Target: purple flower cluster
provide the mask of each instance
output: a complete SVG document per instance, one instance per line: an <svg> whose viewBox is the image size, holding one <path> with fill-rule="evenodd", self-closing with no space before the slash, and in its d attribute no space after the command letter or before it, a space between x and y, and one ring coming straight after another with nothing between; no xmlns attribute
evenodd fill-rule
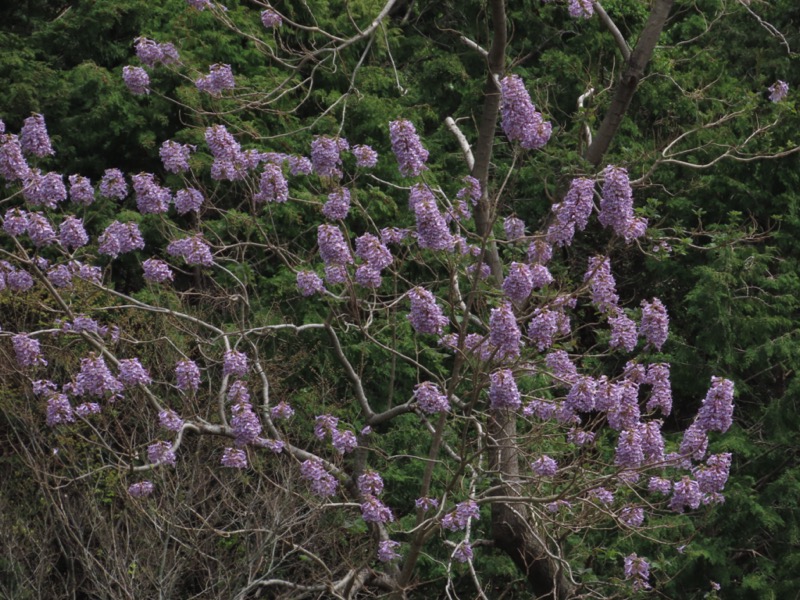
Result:
<svg viewBox="0 0 800 600"><path fill-rule="evenodd" d="M612 349L621 348L628 352L632 352L636 345L637 341L637 332L636 323L625 314L620 308L610 315L608 320L611 328L611 336L609 345Z"/></svg>
<svg viewBox="0 0 800 600"><path fill-rule="evenodd" d="M538 149L544 146L550 138L552 127L550 123L543 120L542 114L538 112L533 104L522 80L518 75L509 75L501 80L501 125L509 140L518 141L524 149Z"/></svg>
<svg viewBox="0 0 800 600"><path fill-rule="evenodd" d="M7 211L4 217L3 228L6 233L13 237L16 237L27 232L28 222L28 213L20 208L12 208Z"/></svg>
<svg viewBox="0 0 800 600"><path fill-rule="evenodd" d="M634 553L624 558L624 572L626 580L633 580L633 588L636 593L643 589L648 589L652 586L648 583L650 566L646 559L639 557Z"/></svg>
<svg viewBox="0 0 800 600"><path fill-rule="evenodd" d="M177 363L175 369L177 387L181 390L186 391L190 390L195 392L199 388L200 378L200 372L199 368L195 362L191 360L182 360Z"/></svg>
<svg viewBox="0 0 800 600"><path fill-rule="evenodd" d="M79 373L69 388L74 395L103 398L110 394L112 400L118 396L123 388L122 384L114 377L108 368L103 357L92 355L81 360Z"/></svg>
<svg viewBox="0 0 800 600"><path fill-rule="evenodd" d="M98 252L109 256L115 258L120 254L139 249L143 249L145 245L137 224L132 222L128 223L121 223L118 221L113 221L104 231L99 238Z"/></svg>
<svg viewBox="0 0 800 600"><path fill-rule="evenodd" d="M470 519L479 519L479 507L472 499L456 504L455 510L445 515L442 520L442 526L451 531L457 531L466 529Z"/></svg>
<svg viewBox="0 0 800 600"><path fill-rule="evenodd" d="M415 499L415 504L416 508L425 511L438 508L439 504L438 499L429 497L423 497Z"/></svg>
<svg viewBox="0 0 800 600"><path fill-rule="evenodd" d="M130 485L127 491L130 496L136 498L144 498L150 496L154 490L154 484L150 481L142 481Z"/></svg>
<svg viewBox="0 0 800 600"><path fill-rule="evenodd" d="M137 357L132 359L123 359L119 361L119 380L124 386L129 387L140 385L146 385L151 384L152 380L148 372L141 364Z"/></svg>
<svg viewBox="0 0 800 600"><path fill-rule="evenodd" d="M511 216L505 218L503 224L505 236L507 241L511 242L524 237L525 233L525 223L521 219Z"/></svg>
<svg viewBox="0 0 800 600"><path fill-rule="evenodd" d="M322 212L325 217L330 220L338 220L346 218L350 208L351 197L349 188L341 187L334 191L328 195L328 201L323 205Z"/></svg>
<svg viewBox="0 0 800 600"><path fill-rule="evenodd" d="M353 262L350 250L340 229L334 225L322 224L318 227L318 242L320 255L324 263L329 266L343 266Z"/></svg>
<svg viewBox="0 0 800 600"><path fill-rule="evenodd" d="M489 324L489 328L490 332L489 337L490 342L497 350L495 358L499 360L503 360L507 358L515 358L520 355L520 351L522 334L516 322L511 303L505 302L499 307L491 310Z"/></svg>
<svg viewBox="0 0 800 600"><path fill-rule="evenodd" d="M149 94L149 87L150 81L148 73L141 67L127 65L123 67L122 76L125 84L131 93L138 95Z"/></svg>
<svg viewBox="0 0 800 600"><path fill-rule="evenodd" d="M160 148L159 153L164 167L168 172L179 173L189 170L189 159L192 151L195 150L195 146L189 145L183 145L171 140L165 140Z"/></svg>
<svg viewBox="0 0 800 600"><path fill-rule="evenodd" d="M321 461L317 459L308 459L302 463L300 468L301 476L306 480L311 482L311 488L314 493L323 497L329 497L335 495L338 485L338 481L330 474L325 469Z"/></svg>
<svg viewBox="0 0 800 600"><path fill-rule="evenodd" d="M400 547L400 543L392 540L384 540L379 542L377 554L378 560L382 562L390 562L402 557L396 552L396 548Z"/></svg>
<svg viewBox="0 0 800 600"><path fill-rule="evenodd" d="M550 371L551 376L560 383L572 385L578 378L577 369L570 359L568 354L563 350L558 350L548 354L545 359L546 365Z"/></svg>
<svg viewBox="0 0 800 600"><path fill-rule="evenodd" d="M202 205L204 200L202 193L198 190L194 188L180 189L176 193L174 203L175 208L179 215L183 215L192 212L198 212Z"/></svg>
<svg viewBox="0 0 800 600"><path fill-rule="evenodd" d="M13 135L1 135L0 139L3 143L0 146L0 175L10 182L26 179L30 173L30 169L23 155L18 137Z"/></svg>
<svg viewBox="0 0 800 600"><path fill-rule="evenodd" d="M719 377L712 377L712 383L699 411L696 420L697 425L706 431L716 431L723 433L728 430L732 423L734 385L732 381Z"/></svg>
<svg viewBox="0 0 800 600"><path fill-rule="evenodd" d="M65 394L57 393L53 393L49 395L47 402L47 411L46 422L49 427L54 427L61 424L74 422L74 417L73 410L68 398Z"/></svg>
<svg viewBox="0 0 800 600"><path fill-rule="evenodd" d="M647 411L654 411L657 407L665 417L670 414L672 406L672 398L670 376L670 366L666 363L655 363L648 366L647 374L647 382L652 386L651 395L646 405Z"/></svg>
<svg viewBox="0 0 800 600"><path fill-rule="evenodd" d="M417 333L441 335L444 327L448 324L448 320L440 307L437 303L433 294L421 287L416 287L408 291L408 296L411 303L411 307L408 318L412 326Z"/></svg>
<svg viewBox="0 0 800 600"><path fill-rule="evenodd" d="M159 412L159 422L160 426L170 431L177 432L182 429L184 422L174 410L170 409L166 409Z"/></svg>
<svg viewBox="0 0 800 600"><path fill-rule="evenodd" d="M616 234L622 236L627 243L645 234L648 220L638 217L634 217L632 191L626 169L608 165L604 171L604 179L598 219L603 226L612 228Z"/></svg>
<svg viewBox="0 0 800 600"><path fill-rule="evenodd" d="M70 250L76 249L85 245L89 242L89 238L86 232L81 219L74 216L68 216L61 224L59 228L59 240L62 246Z"/></svg>
<svg viewBox="0 0 800 600"><path fill-rule="evenodd" d="M630 527L636 528L641 526L643 524L645 515L643 507L628 507L625 507L621 510L619 515L620 521Z"/></svg>
<svg viewBox="0 0 800 600"><path fill-rule="evenodd" d="M123 174L119 169L112 168L105 171L100 184L100 192L102 196L113 199L124 200L128 194L128 187Z"/></svg>
<svg viewBox="0 0 800 600"><path fill-rule="evenodd" d="M645 460L649 463L663 462L665 445L661 430L662 421L656 420L645 423L639 425L639 432L641 436L641 445Z"/></svg>
<svg viewBox="0 0 800 600"><path fill-rule="evenodd" d="M540 352L552 346L557 335L566 336L570 335L570 321L566 314L559 311L553 311L546 308L543 308L534 310L534 316L528 326L527 334L531 341L535 343Z"/></svg>
<svg viewBox="0 0 800 600"><path fill-rule="evenodd" d="M530 267L524 263L512 262L509 268L509 272L503 283L502 288L506 296L516 303L521 304L527 300L533 288L533 282Z"/></svg>
<svg viewBox="0 0 800 600"><path fill-rule="evenodd" d="M174 273L166 262L156 259L148 259L143 262L142 266L145 280L156 283L165 283L173 281L174 277Z"/></svg>
<svg viewBox="0 0 800 600"><path fill-rule="evenodd" d="M661 301L657 298L653 298L652 304L643 300L641 304L642 306L642 317L640 329L640 335L650 344L658 350L660 350L668 337L668 327L669 319L666 309Z"/></svg>
<svg viewBox="0 0 800 600"><path fill-rule="evenodd" d="M447 397L440 389L437 385L431 382L423 382L414 387L414 397L417 401L420 410L428 414L434 414L448 411L450 407Z"/></svg>
<svg viewBox="0 0 800 600"><path fill-rule="evenodd" d="M261 424L251 405L247 400L249 397L246 390L236 390L237 387L244 388L244 383L236 380L229 391L229 398L232 394L239 397L239 401L232 406L231 430L235 437L235 442L237 446L243 446L255 442L258 438L262 430Z"/></svg>
<svg viewBox="0 0 800 600"><path fill-rule="evenodd" d="M364 501L361 505L362 517L366 523L384 523L394 521L394 516L391 510L377 498L375 496L367 494L364 499Z"/></svg>
<svg viewBox="0 0 800 600"><path fill-rule="evenodd" d="M256 203L271 202L283 203L287 201L289 197L288 183L283 174L282 168L278 165L272 164L266 164L261 174L258 192L252 198Z"/></svg>
<svg viewBox="0 0 800 600"><path fill-rule="evenodd" d="M454 245L454 239L447 226L446 220L439 210L434 195L426 184L417 184L411 188L409 203L415 213L417 230L417 237L420 247L436 250L451 250Z"/></svg>
<svg viewBox="0 0 800 600"><path fill-rule="evenodd" d="M209 74L199 78L195 82L197 89L215 96L219 96L222 91L236 88L230 64L212 64L209 69Z"/></svg>
<svg viewBox="0 0 800 600"><path fill-rule="evenodd" d="M223 375L243 378L247 376L248 368L248 359L246 354L235 350L227 350L225 353L223 363Z"/></svg>
<svg viewBox="0 0 800 600"><path fill-rule="evenodd" d="M508 369L504 369L495 372L490 375L490 387L489 391L490 407L495 410L504 409L517 410L521 404L520 394L513 373Z"/></svg>
<svg viewBox="0 0 800 600"><path fill-rule="evenodd" d="M75 174L68 177L69 185L70 183L69 197L74 203L86 206L91 205L94 200L94 191L89 178Z"/></svg>
<svg viewBox="0 0 800 600"><path fill-rule="evenodd" d="M47 362L42 355L39 341L26 335L28 334L21 333L12 336L12 344L15 352L17 363L23 368L30 368L39 365L46 366Z"/></svg>
<svg viewBox="0 0 800 600"><path fill-rule="evenodd" d="M473 551L472 547L468 541L462 541L456 548L453 553L453 558L457 561L463 563L468 562L473 559Z"/></svg>
<svg viewBox="0 0 800 600"><path fill-rule="evenodd" d="M786 82L781 80L777 80L773 85L768 88L770 94L769 98L771 102L776 103L781 102L788 94L789 90L789 86Z"/></svg>
<svg viewBox="0 0 800 600"><path fill-rule="evenodd" d="M27 215L27 231L30 238L36 247L40 247L48 245L56 241L56 235L52 226L46 216L38 212L32 212Z"/></svg>
<svg viewBox="0 0 800 600"><path fill-rule="evenodd" d="M549 227L547 233L547 241L558 246L567 246L571 245L576 228L582 231L586 227L593 208L593 199L594 181L586 178L577 178L572 180L570 187L562 202L553 205L554 220Z"/></svg>
<svg viewBox="0 0 800 600"><path fill-rule="evenodd" d="M246 469L248 465L247 456L245 450L237 448L231 448L229 447L224 449L221 464L227 468Z"/></svg>
<svg viewBox="0 0 800 600"><path fill-rule="evenodd" d="M546 455L542 456L531 464L532 471L541 477L551 477L556 474L558 467L557 462L552 458Z"/></svg>
<svg viewBox="0 0 800 600"><path fill-rule="evenodd" d="M610 312L616 309L619 299L616 293L616 285L615 280L611 272L610 262L609 258L601 256L595 256L589 258L589 265L586 273L584 277L584 281L590 281L592 301L601 313Z"/></svg>
<svg viewBox="0 0 800 600"><path fill-rule="evenodd" d="M351 151L356 158L356 166L360 168L372 168L377 165L378 157L378 153L368 145L354 145Z"/></svg>
<svg viewBox="0 0 800 600"><path fill-rule="evenodd" d="M50 141L43 115L39 114L35 114L26 118L20 131L19 139L21 148L24 153L31 154L42 157L55 154Z"/></svg>
<svg viewBox="0 0 800 600"><path fill-rule="evenodd" d="M29 204L33 206L44 206L48 208L55 208L58 203L67 200L67 191L63 181L63 175L53 172L42 175L38 169L34 169L29 172L28 177L24 180L23 195Z"/></svg>
<svg viewBox="0 0 800 600"><path fill-rule="evenodd" d="M261 12L261 21L264 27L268 29L280 27L282 23L282 19L280 15L275 11L271 9L267 9Z"/></svg>
<svg viewBox="0 0 800 600"><path fill-rule="evenodd" d="M724 453L710 456L707 460L705 466L698 467L693 470L693 473L699 486L700 491L705 494L715 494L722 491L728 479L731 463L731 453Z"/></svg>
<svg viewBox="0 0 800 600"><path fill-rule="evenodd" d="M321 177L330 177L338 179L342 177L341 166L341 158L340 153L349 149L349 144L345 138L333 138L326 136L318 136L312 141L310 155L314 171Z"/></svg>
<svg viewBox="0 0 800 600"><path fill-rule="evenodd" d="M389 126L392 149L397 159L399 169L402 175L409 177L418 177L422 171L427 169L424 163L428 160L429 154L422 144L414 126L410 121L402 119L389 122Z"/></svg>
<svg viewBox="0 0 800 600"><path fill-rule="evenodd" d="M673 488L673 494L670 500L669 505L670 509L676 512L683 512L687 506L692 510L698 509L702 501L702 493L698 483L687 476L683 476L681 480L674 483Z"/></svg>
<svg viewBox="0 0 800 600"><path fill-rule="evenodd" d="M591 0L569 0L569 6L568 8L570 16L574 18L580 18L589 19L594 13L594 8Z"/></svg>
<svg viewBox="0 0 800 600"><path fill-rule="evenodd" d="M166 250L171 256L179 257L183 258L187 265L196 266L212 266L214 261L210 248L200 235L196 235L191 237L175 240L169 243Z"/></svg>
<svg viewBox="0 0 800 600"><path fill-rule="evenodd" d="M301 294L306 297L324 291L324 284L322 278L313 271L299 271L296 278L297 283L297 287Z"/></svg>
<svg viewBox="0 0 800 600"><path fill-rule="evenodd" d="M294 409L290 405L284 401L280 401L277 405L271 408L270 413L270 417L274 420L287 420L291 418L295 413Z"/></svg>
<svg viewBox="0 0 800 600"><path fill-rule="evenodd" d="M166 441L159 441L148 446L147 451L148 459L151 464L156 465L162 464L171 466L175 466L176 462L176 456L171 444Z"/></svg>
<svg viewBox="0 0 800 600"><path fill-rule="evenodd" d="M368 470L359 476L357 481L359 492L364 495L380 496L384 488L384 483L379 473L372 470Z"/></svg>
<svg viewBox="0 0 800 600"><path fill-rule="evenodd" d="M157 65L158 63L169 64L177 62L179 58L177 50L172 43L160 43L144 37L140 37L135 40L135 49L137 56L143 64L151 68Z"/></svg>
<svg viewBox="0 0 800 600"><path fill-rule="evenodd" d="M357 439L354 433L348 430L341 430L337 428L331 432L332 444L335 450L342 455L346 454L355 450L358 444Z"/></svg>
<svg viewBox="0 0 800 600"><path fill-rule="evenodd" d="M132 176L133 187L136 195L136 201L139 211L143 214L155 214L167 212L172 199L170 189L157 185L153 174L147 173L141 173Z"/></svg>
<svg viewBox="0 0 800 600"><path fill-rule="evenodd" d="M306 157L302 156L290 155L288 159L289 171L292 176L307 175L311 174L313 170L313 163Z"/></svg>
<svg viewBox="0 0 800 600"><path fill-rule="evenodd" d="M564 405L565 409L574 412L589 412L595 409L595 397L597 390L597 383L592 377L584 376L580 376L572 385L565 400Z"/></svg>
<svg viewBox="0 0 800 600"><path fill-rule="evenodd" d="M642 437L639 427L635 427L631 429L621 431L616 448L615 464L622 468L634 469L640 466L644 461L644 452L642 446Z"/></svg>

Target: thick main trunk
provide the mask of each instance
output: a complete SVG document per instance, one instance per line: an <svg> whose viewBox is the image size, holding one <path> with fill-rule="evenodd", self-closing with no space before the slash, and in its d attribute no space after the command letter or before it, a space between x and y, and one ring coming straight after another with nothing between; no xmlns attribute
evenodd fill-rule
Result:
<svg viewBox="0 0 800 600"><path fill-rule="evenodd" d="M489 170L496 131L497 118L500 107L500 93L496 81L503 75L505 67L505 53L507 42L505 0L491 0L491 12L493 35L492 44L487 56L488 72L484 95L484 102L478 130L478 139L475 146L474 157L475 161L472 174L481 184L482 196L476 208L474 216L477 232L487 243L485 258L498 285L503 281L502 266L497 248L490 234L494 218L494 211L488 189Z"/></svg>
<svg viewBox="0 0 800 600"><path fill-rule="evenodd" d="M641 79L649 62L672 7L674 0L655 0L646 24L628 61L622 76L617 84L612 101L594 138L586 153L585 159L595 166L599 166L619 128Z"/></svg>
<svg viewBox="0 0 800 600"><path fill-rule="evenodd" d="M575 587L564 574L558 562L548 554L544 545L547 537L531 516L524 502L503 502L492 504L492 536L496 547L505 552L525 575L537 599L566 600L574 595ZM516 412L507 410L493 411L488 428L490 443L490 469L494 473L502 495L519 496L519 470L520 454L516 444L517 432Z"/></svg>

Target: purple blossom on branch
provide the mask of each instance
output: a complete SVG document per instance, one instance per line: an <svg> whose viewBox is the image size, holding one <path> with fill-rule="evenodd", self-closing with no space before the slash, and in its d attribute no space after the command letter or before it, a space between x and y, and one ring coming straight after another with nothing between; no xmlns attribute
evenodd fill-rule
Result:
<svg viewBox="0 0 800 600"><path fill-rule="evenodd" d="M94 201L94 191L89 178L76 174L68 176L69 185L70 183L69 197L74 203L86 206L91 205Z"/></svg>
<svg viewBox="0 0 800 600"><path fill-rule="evenodd" d="M194 82L198 90L208 93L213 96L219 96L223 90L235 89L235 83L230 64L212 64L209 69L209 74L199 78Z"/></svg>
<svg viewBox="0 0 800 600"><path fill-rule="evenodd" d="M144 279L156 283L165 283L173 281L174 277L174 273L166 262L156 259L148 259L143 262Z"/></svg>
<svg viewBox="0 0 800 600"><path fill-rule="evenodd" d="M98 252L109 256L114 259L120 254L144 248L145 244L137 224L132 222L128 223L122 223L115 221L106 228L104 232L99 238Z"/></svg>
<svg viewBox="0 0 800 600"><path fill-rule="evenodd" d="M143 498L147 497L153 493L154 489L154 484L150 481L142 481L130 485L127 491L130 496L136 498Z"/></svg>
<svg viewBox="0 0 800 600"><path fill-rule="evenodd" d="M200 372L199 368L195 362L191 360L182 360L177 363L175 369L177 383L177 387L181 390L185 391L189 390L193 391L197 391L200 381Z"/></svg>
<svg viewBox="0 0 800 600"><path fill-rule="evenodd" d="M392 149L397 159L399 169L402 175L409 177L418 177L422 171L428 168L424 165L429 156L428 151L423 147L415 128L410 121L402 119L389 122L389 126Z"/></svg>
<svg viewBox="0 0 800 600"><path fill-rule="evenodd" d="M100 184L100 192L102 196L113 199L124 200L128 194L128 187L123 174L119 169L112 168L105 171Z"/></svg>
<svg viewBox="0 0 800 600"><path fill-rule="evenodd" d="M544 146L550 138L552 127L550 123L543 120L542 115L535 108L521 78L517 75L509 75L501 80L501 125L509 140L518 141L524 149L538 149Z"/></svg>
<svg viewBox="0 0 800 600"><path fill-rule="evenodd" d="M166 250L169 255L183 258L187 265L194 266L212 266L214 261L210 248L200 235L196 235L191 237L175 240L169 243Z"/></svg>
<svg viewBox="0 0 800 600"><path fill-rule="evenodd" d="M414 287L407 293L411 303L411 308L408 318L412 326L417 333L441 335L444 327L448 324L448 320L437 303L433 294L421 287Z"/></svg>
<svg viewBox="0 0 800 600"><path fill-rule="evenodd" d="M419 408L427 414L434 414L448 411L450 406L446 396L437 385L431 382L423 382L416 386L414 392L414 397L417 401Z"/></svg>
<svg viewBox="0 0 800 600"><path fill-rule="evenodd" d="M379 542L377 554L379 562L390 562L402 557L396 552L396 548L400 547L400 543L392 540L384 540Z"/></svg>
<svg viewBox="0 0 800 600"><path fill-rule="evenodd" d="M267 9L261 12L261 21L264 27L268 29L280 27L282 23L282 19L280 15L275 11L271 9Z"/></svg>
<svg viewBox="0 0 800 600"><path fill-rule="evenodd" d="M28 154L32 154L38 157L42 157L55 154L50 141L43 114L35 114L26 118L20 132L19 140L22 151Z"/></svg>
<svg viewBox="0 0 800 600"><path fill-rule="evenodd" d="M150 81L148 73L141 67L132 66L128 65L128 66L123 67L122 76L125 84L131 93L138 95L149 94L149 87Z"/></svg>
<svg viewBox="0 0 800 600"><path fill-rule="evenodd" d="M768 88L770 94L769 98L771 102L776 103L781 102L788 94L789 90L789 86L786 82L781 80L777 80L773 85Z"/></svg>
<svg viewBox="0 0 800 600"><path fill-rule="evenodd" d="M12 343L15 353L17 362L21 368L27 368L35 367L39 365L44 366L48 364L41 352L39 341L23 333L12 336Z"/></svg>

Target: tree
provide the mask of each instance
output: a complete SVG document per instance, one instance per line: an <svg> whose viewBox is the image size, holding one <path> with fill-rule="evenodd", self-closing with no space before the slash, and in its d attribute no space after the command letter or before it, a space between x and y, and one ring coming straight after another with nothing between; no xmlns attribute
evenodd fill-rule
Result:
<svg viewBox="0 0 800 600"><path fill-rule="evenodd" d="M627 555L587 553L581 537L610 526L635 539L667 528L663 509L681 512L720 500L731 456L707 453L708 431L724 432L731 424L733 383L715 376L699 412L681 437L664 441L659 417L671 413L669 367L659 354L667 339L667 308L646 292L639 307L620 303L611 256L628 257L646 234L647 220L635 211L627 169L609 165L596 173L627 112L673 2L658 2L631 21L644 27L632 52L615 22L597 3L570 2L570 12L587 17L596 8L626 64L597 135L580 162L574 149L542 157L553 127L532 102L525 82L509 63L509 16L505 1L490 0L487 12L468 4L483 26L457 33L485 84L474 135L450 118L437 159L408 117L431 121L436 112L417 105L376 125L380 107L358 99L359 87L402 85L401 73L369 70L407 49L399 31L413 15L413 6L353 2L351 15L322 3L292 12L190 1L193 20L212 16L260 50L270 66L241 77L224 61L195 71L173 44L142 38L135 43L139 62L120 73L130 90L144 98L158 93L150 78L163 70L192 82L175 92L190 126L160 146L161 174L106 171L97 189L75 173L69 179L69 200L60 174L39 171L53 151L41 115L3 136L1 174L12 186L2 229L9 235L3 276L13 311L7 348L15 392L30 398L32 411L6 408L18 455L46 492L47 516L59 527L58 548L43 544L34 551L58 566L37 594L54 597L59 586L102 596L148 596L156 589L240 597L410 595L483 589L482 578L517 589L520 575L537 597L628 596L655 583L631 540ZM504 187L518 171L562 159L554 192L558 197L540 231L511 215ZM37 562L25 550L9 544L10 595L26 587ZM121 511L125 519L98 539L90 534ZM90 490L100 498L90 511L76 508ZM563 7L544 7L542 20L562 18ZM584 129L576 124L565 137L580 144ZM573 245L573 236L588 227L586 245ZM444 5L441 16L451 21L457 11ZM473 553L492 566L475 569ZM372 120L348 121L371 110ZM108 543L119 534L128 544Z"/></svg>

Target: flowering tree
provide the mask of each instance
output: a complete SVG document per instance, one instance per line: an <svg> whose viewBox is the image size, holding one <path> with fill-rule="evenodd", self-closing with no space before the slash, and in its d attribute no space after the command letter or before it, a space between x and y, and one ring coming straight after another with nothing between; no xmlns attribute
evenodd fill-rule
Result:
<svg viewBox="0 0 800 600"><path fill-rule="evenodd" d="M654 2L633 50L599 2L570 1L565 8L576 19L599 13L626 64L596 136L585 140L584 161L570 166L545 221L536 224L505 213L504 185L519 163L536 160L558 134L509 60L507 3L490 0L488 49L465 37L461 40L486 63L484 99L474 132L464 132L452 118L445 121L464 158L459 174L434 172L425 142L403 114L384 124L384 153L340 130L314 135L303 154L282 152L232 122L236 110L301 110L323 72L338 66L338 55L358 49L352 80L397 3L382 3L352 36L326 32L272 8L230 11L209 0L194 0L186 10L207 12L260 47L284 76L271 91L239 90L232 66L220 62L193 73L173 43L140 38L134 43L140 65L125 66L121 75L133 95L156 94L150 76L162 69L188 78L197 89L195 143L160 140L161 175L107 169L99 181L42 170L55 151L42 114L29 117L16 134L0 125L0 174L9 186L2 228L6 244L0 281L9 294L34 296L40 308L3 324L16 382L50 430L37 436L37 447L55 446L55 458L39 475L72 546L86 550L79 570L97 570L90 584L108 594L139 596L170 587L177 596L215 580L215 555L231 551L224 541L240 535L248 567L218 580L217 596L409 597L418 585L453 595L469 580L485 598L480 558L505 554L537 597L629 597L656 584L648 559L632 551L598 579L570 551L576 537L611 526L635 539L655 536L666 515L721 501L732 455L708 452L709 432L723 433L732 425L733 382L714 376L696 417L682 433L665 437L661 426L672 410L670 367L659 354L669 338L668 306L643 290L635 302L621 300L614 277L616 256L638 252L650 235L626 167L603 163L672 8L672 0ZM102 528L104 539L116 535L97 512L80 521L75 498L63 500L54 483L59 477L90 478L112 471L102 489L152 525L157 548L114 547L119 559L108 562L85 528ZM196 547L205 572L189 574L166 564ZM390 216L373 200L379 193L407 199L407 209ZM676 139L652 165L675 161ZM493 163L498 149L508 164L504 180ZM789 92L780 80L769 91L776 102ZM573 243L584 230L594 251ZM292 46L289 31L315 42ZM335 101L324 112L346 111L347 101ZM420 570L437 574L432 583L419 583Z"/></svg>

